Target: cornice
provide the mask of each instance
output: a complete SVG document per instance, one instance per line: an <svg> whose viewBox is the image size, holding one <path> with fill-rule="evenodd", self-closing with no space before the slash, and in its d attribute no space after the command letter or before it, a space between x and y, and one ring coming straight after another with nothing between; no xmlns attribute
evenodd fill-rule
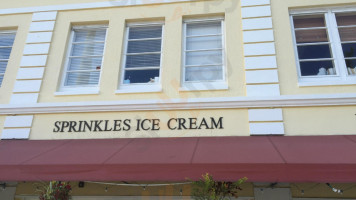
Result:
<svg viewBox="0 0 356 200"><path fill-rule="evenodd" d="M197 109L201 110L210 109L232 109L255 108L275 108L298 107L332 106L341 106L356 105L356 93L349 94L337 94L315 95L288 95L264 97L232 97L210 98L179 99L157 100L140 100L118 101L79 102L42 103L30 104L0 104L0 115L34 114L67 113L80 113L107 112L143 111L153 111L176 110L193 110Z"/></svg>

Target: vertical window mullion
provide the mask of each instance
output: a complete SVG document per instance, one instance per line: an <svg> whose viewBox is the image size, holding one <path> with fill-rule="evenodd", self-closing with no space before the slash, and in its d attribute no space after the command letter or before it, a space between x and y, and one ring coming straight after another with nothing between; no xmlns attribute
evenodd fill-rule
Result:
<svg viewBox="0 0 356 200"><path fill-rule="evenodd" d="M326 21L328 29L328 34L329 34L333 57L334 57L334 62L337 74L338 75L344 77L346 76L345 72L346 66L344 60L343 52L340 37L338 31L336 19L334 13L330 11L329 10L327 14L326 12Z"/></svg>

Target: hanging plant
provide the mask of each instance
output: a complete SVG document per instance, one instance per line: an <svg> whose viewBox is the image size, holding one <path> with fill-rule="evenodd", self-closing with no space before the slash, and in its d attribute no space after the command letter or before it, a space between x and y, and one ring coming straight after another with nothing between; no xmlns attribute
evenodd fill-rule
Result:
<svg viewBox="0 0 356 200"><path fill-rule="evenodd" d="M246 181L247 179L246 177L242 178L235 182L215 181L212 176L207 173L204 176L203 174L200 180L192 182L192 198L196 200L225 200L229 198L229 197L233 197L237 198L238 196L238 192L241 190L240 185Z"/></svg>
<svg viewBox="0 0 356 200"><path fill-rule="evenodd" d="M71 198L70 194L71 192L71 187L69 183L70 182L51 181L50 182L50 183L42 188L40 192L41 192L39 198L41 200L70 200Z"/></svg>

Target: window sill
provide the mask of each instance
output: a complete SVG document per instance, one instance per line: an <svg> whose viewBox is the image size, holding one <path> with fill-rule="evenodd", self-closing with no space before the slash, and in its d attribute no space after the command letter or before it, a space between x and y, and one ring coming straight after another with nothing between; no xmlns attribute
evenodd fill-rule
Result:
<svg viewBox="0 0 356 200"><path fill-rule="evenodd" d="M184 83L184 85L178 89L180 90L178 91L201 91L218 90L228 90L228 85L224 82L205 82L203 83Z"/></svg>
<svg viewBox="0 0 356 200"><path fill-rule="evenodd" d="M121 88L120 89L115 91L116 94L133 93L147 93L158 92L162 92L162 88L161 85L123 85L119 87Z"/></svg>
<svg viewBox="0 0 356 200"><path fill-rule="evenodd" d="M55 92L55 94L54 92L55 96L60 96L77 95L92 95L99 94L99 89L95 88L96 89L90 88L91 89L87 88L75 88L74 90L74 88L70 90L66 90Z"/></svg>
<svg viewBox="0 0 356 200"><path fill-rule="evenodd" d="M341 77L334 77L336 78L331 78L325 79L321 78L305 79L299 79L298 87L305 87L320 86L324 86L343 85L356 85L356 77L348 77L345 79L339 78Z"/></svg>

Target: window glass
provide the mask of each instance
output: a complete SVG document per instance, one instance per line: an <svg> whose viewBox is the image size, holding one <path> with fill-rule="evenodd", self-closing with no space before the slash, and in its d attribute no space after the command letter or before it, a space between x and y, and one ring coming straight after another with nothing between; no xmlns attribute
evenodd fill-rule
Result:
<svg viewBox="0 0 356 200"><path fill-rule="evenodd" d="M336 75L334 60L332 52L331 45L327 29L324 15L307 15L305 16L294 16L293 19L296 40L297 50L301 76L321 76Z"/></svg>
<svg viewBox="0 0 356 200"><path fill-rule="evenodd" d="M5 73L8 62L12 48L13 43L15 38L15 32L9 31L11 32L4 31L2 32L0 32L0 86L2 85L2 81L4 77L4 73Z"/></svg>
<svg viewBox="0 0 356 200"><path fill-rule="evenodd" d="M356 14L354 13L342 13L340 14L336 14L336 19L340 38L346 65L348 75L355 76L356 76L356 22Z"/></svg>
<svg viewBox="0 0 356 200"><path fill-rule="evenodd" d="M214 20L212 21L207 21L187 22L185 28L185 45L184 54L185 58L184 69L184 82L195 81L219 81L224 79L223 74L223 50L222 27L222 20Z"/></svg>
<svg viewBox="0 0 356 200"><path fill-rule="evenodd" d="M68 58L66 70L65 75L64 86L94 86L98 85L100 74L102 68L102 64L104 49L106 33L106 27L74 27L72 31L73 36L73 40L71 44L71 48L70 54Z"/></svg>
<svg viewBox="0 0 356 200"><path fill-rule="evenodd" d="M159 25L145 24L146 25L134 26L128 26L127 29L128 36L127 36L125 57L124 68L124 76L122 82L124 85L135 84L155 84L159 83L161 60L162 36L163 26Z"/></svg>

